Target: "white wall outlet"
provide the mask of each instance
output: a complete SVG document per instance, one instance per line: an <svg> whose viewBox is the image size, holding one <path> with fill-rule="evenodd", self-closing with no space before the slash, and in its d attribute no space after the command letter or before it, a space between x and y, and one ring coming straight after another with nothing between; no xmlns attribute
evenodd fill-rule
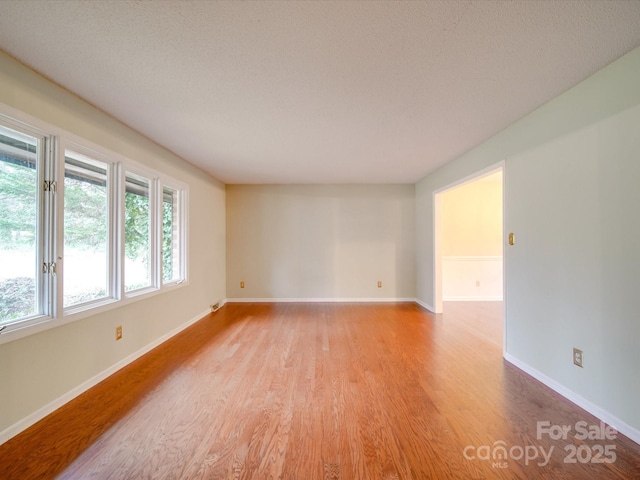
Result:
<svg viewBox="0 0 640 480"><path fill-rule="evenodd" d="M577 366L582 368L583 366L583 351L574 347L573 350L573 363Z"/></svg>

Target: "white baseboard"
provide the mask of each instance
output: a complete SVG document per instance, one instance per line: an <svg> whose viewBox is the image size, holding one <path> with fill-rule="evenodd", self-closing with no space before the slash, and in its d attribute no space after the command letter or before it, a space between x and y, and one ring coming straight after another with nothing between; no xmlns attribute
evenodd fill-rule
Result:
<svg viewBox="0 0 640 480"><path fill-rule="evenodd" d="M504 357L507 361L536 379L553 390L585 410L612 427L635 442L640 444L640 432L605 410L589 401L532 367L528 365L509 354L505 352Z"/></svg>
<svg viewBox="0 0 640 480"><path fill-rule="evenodd" d="M415 298L231 298L227 299L227 303L344 303L355 302L362 303L366 302L377 303L408 302L415 302Z"/></svg>
<svg viewBox="0 0 640 480"><path fill-rule="evenodd" d="M416 298L415 301L418 305L432 313L434 313L435 309L423 301L419 299Z"/></svg>
<svg viewBox="0 0 640 480"><path fill-rule="evenodd" d="M29 427L64 405L108 377L158 346L198 321L210 313L208 310L197 315L183 324L123 359L54 400L4 430L0 434L0 445Z"/></svg>
<svg viewBox="0 0 640 480"><path fill-rule="evenodd" d="M449 296L447 297L443 297L443 301L503 301L503 296Z"/></svg>

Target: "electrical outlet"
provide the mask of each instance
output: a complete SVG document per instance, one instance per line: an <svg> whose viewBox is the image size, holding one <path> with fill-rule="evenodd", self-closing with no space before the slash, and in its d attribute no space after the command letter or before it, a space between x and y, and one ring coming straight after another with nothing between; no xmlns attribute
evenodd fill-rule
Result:
<svg viewBox="0 0 640 480"><path fill-rule="evenodd" d="M478 279L476 282L476 287L480 287L480 282Z"/></svg>
<svg viewBox="0 0 640 480"><path fill-rule="evenodd" d="M115 337L116 341L122 339L122 334L123 336L122 330L122 326L117 326L116 329Z"/></svg>
<svg viewBox="0 0 640 480"><path fill-rule="evenodd" d="M245 283L246 282L242 281L240 283L240 288L245 288Z"/></svg>
<svg viewBox="0 0 640 480"><path fill-rule="evenodd" d="M378 281L378 288L382 288L382 281Z"/></svg>
<svg viewBox="0 0 640 480"><path fill-rule="evenodd" d="M574 347L573 350L573 363L577 366L583 368L583 351Z"/></svg>

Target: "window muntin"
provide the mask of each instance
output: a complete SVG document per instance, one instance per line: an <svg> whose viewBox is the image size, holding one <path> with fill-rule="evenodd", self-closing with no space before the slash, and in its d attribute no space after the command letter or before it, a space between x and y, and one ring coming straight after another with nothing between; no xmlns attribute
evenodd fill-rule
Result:
<svg viewBox="0 0 640 480"><path fill-rule="evenodd" d="M162 283L170 283L179 281L183 279L182 266L182 235L181 190L167 186L163 186L162 193L162 238L161 243L162 265Z"/></svg>
<svg viewBox="0 0 640 480"><path fill-rule="evenodd" d="M111 241L110 210L111 199L109 194L110 184L109 165L76 152L65 151L64 197L64 282L63 295L64 307L74 306L109 297L110 275L110 245Z"/></svg>
<svg viewBox="0 0 640 480"><path fill-rule="evenodd" d="M24 319L41 313L41 293L39 264L41 244L39 222L40 203L39 195L40 141L36 138L5 127L0 126L0 266L0 325Z"/></svg>
<svg viewBox="0 0 640 480"><path fill-rule="evenodd" d="M129 292L154 285L153 284L152 262L153 258L152 249L151 199L152 183L150 179L127 172L125 176L124 215L124 250L125 254L124 277L124 292Z"/></svg>

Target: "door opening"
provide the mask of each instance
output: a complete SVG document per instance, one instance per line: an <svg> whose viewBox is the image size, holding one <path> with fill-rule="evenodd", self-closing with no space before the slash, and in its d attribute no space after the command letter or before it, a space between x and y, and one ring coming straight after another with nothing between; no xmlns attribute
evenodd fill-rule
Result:
<svg viewBox="0 0 640 480"><path fill-rule="evenodd" d="M445 308L444 302L451 301L499 302L504 300L505 285L503 261L503 222L504 214L503 197L504 173L503 163L494 166L434 192L434 308L436 313L443 313ZM502 319L503 350L506 346L506 319Z"/></svg>

